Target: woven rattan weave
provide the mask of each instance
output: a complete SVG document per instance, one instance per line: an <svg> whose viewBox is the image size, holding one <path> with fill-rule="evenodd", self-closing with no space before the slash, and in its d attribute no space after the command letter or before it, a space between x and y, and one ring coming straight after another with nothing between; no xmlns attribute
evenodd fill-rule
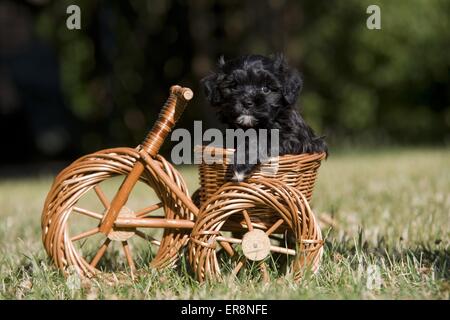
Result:
<svg viewBox="0 0 450 320"><path fill-rule="evenodd" d="M124 265L133 277L137 268L130 243L131 239L140 238L157 247L157 253L148 261L152 267L161 268L175 265L188 242L188 258L199 281L221 279L229 272L234 276L243 270L250 271L256 265L257 275L269 281L273 260L282 261L287 271L291 271L294 279L299 279L305 269L318 270L323 248L322 234L309 204L320 164L325 154L286 155L277 158L270 164L263 164L246 182L238 183L229 182L230 175L228 166L233 150L199 148L195 151L219 154L225 158L221 164L200 164L200 175L199 204L195 204L180 173L166 160L158 154L159 149L193 95L190 89L172 85L169 97L159 115L158 119L142 144L135 148L116 148L99 151L78 159L58 174L45 201L41 220L42 238L46 251L58 268L66 272L73 269L82 276L92 277L99 273L101 261L113 268ZM138 181L152 189L159 201L143 208L133 208L128 202L129 197ZM125 264L109 263L106 253L113 243L117 243L122 247ZM115 177L122 177L121 183L111 200L106 196L99 184ZM92 219L94 226L84 231L72 234L70 227L79 223L81 217ZM94 194L104 207L97 211L84 207L84 199L89 193ZM92 252L85 252L83 246L88 239L93 240L97 248ZM160 239L149 236L143 229L161 230ZM164 216L155 216L160 208Z"/></svg>

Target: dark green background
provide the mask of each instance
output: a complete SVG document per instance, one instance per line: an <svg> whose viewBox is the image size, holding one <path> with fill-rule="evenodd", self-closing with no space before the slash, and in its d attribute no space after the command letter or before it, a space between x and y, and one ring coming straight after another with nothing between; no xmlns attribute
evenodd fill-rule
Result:
<svg viewBox="0 0 450 320"><path fill-rule="evenodd" d="M179 125L191 130L193 120L204 120L204 128L220 126L205 101L198 82L213 66L221 53L230 58L245 53L268 54L283 51L290 63L303 73L305 85L299 101L305 118L318 133L327 135L331 150L344 146L414 145L448 145L450 120L449 78L450 68L450 2L445 0L291 1L272 0L268 1L161 1L85 1L3 1L0 5L1 24L0 41L0 120L2 145L13 152L1 161L8 162L56 159L70 159L83 153L114 146L138 144L156 117L171 84L179 83L194 89L195 95ZM375 3L381 7L382 30L367 30L366 25L366 7ZM69 31L66 27L66 9L69 4L80 5L82 30Z"/></svg>

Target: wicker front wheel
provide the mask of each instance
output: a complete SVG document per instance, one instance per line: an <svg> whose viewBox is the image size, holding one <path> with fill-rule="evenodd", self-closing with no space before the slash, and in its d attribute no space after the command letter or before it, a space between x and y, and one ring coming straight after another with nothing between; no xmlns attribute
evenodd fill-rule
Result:
<svg viewBox="0 0 450 320"><path fill-rule="evenodd" d="M117 263L109 261L111 271L118 271L116 267L124 268L133 273L136 267L134 261L137 256L129 244L130 238L137 239L141 238L151 246L156 245L157 252L150 264L155 267L163 267L174 264L178 256L178 251L189 241L188 232L173 229L160 231L161 239L154 239L140 229L114 229L107 237L100 232L98 227L111 200L106 197L99 185L104 181L117 176L126 176L132 169L134 164L139 157L138 149L128 148L115 148L101 151L82 157L65 169L57 176L47 197L43 210L41 222L43 243L48 254L59 268L65 271L72 266L81 275L90 277L99 272L98 263L105 259L105 252L114 242L121 248L124 263L119 266ZM193 216L180 202L175 199L151 168L147 166L139 178L140 182L153 189L160 202L143 208L130 208L125 206L120 212L120 216L138 218L151 218L155 211L162 207L166 218L192 220ZM187 188L181 176L163 157L157 156L155 160L176 185L188 196ZM89 195L98 197L97 202L103 205L102 209L95 212L83 206L83 199ZM93 221L88 230L81 230L76 234L71 234L71 227L80 223L80 219L89 219ZM84 244L88 241L94 242L89 253Z"/></svg>
<svg viewBox="0 0 450 320"><path fill-rule="evenodd" d="M291 272L295 280L299 280L306 269L317 272L323 251L323 243L320 229L306 199L300 191L283 183L267 179L251 179L249 183L225 184L215 195L211 197L202 205L198 218L192 231L189 247L189 259L196 276L200 281L209 280L221 280L226 273L237 276L245 270L252 276L257 276L268 281L271 272L277 274L275 261L288 261L286 271ZM223 255L228 263L218 257ZM254 255L251 250L252 244L255 248Z"/></svg>

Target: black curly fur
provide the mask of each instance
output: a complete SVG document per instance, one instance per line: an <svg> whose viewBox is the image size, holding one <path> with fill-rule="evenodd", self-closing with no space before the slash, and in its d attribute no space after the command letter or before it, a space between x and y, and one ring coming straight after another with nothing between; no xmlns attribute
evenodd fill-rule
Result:
<svg viewBox="0 0 450 320"><path fill-rule="evenodd" d="M279 155L305 153L328 152L327 146L323 138L316 136L312 129L308 126L297 110L296 105L297 98L303 84L302 79L297 70L289 67L282 55L278 55L272 58L256 55L247 55L227 61L219 58L218 69L201 80L206 97L211 106L215 107L220 120L230 128L253 129L279 129ZM232 169L235 174L235 180L241 180L253 170L256 165L248 164L235 164ZM262 159L258 159L259 164Z"/></svg>

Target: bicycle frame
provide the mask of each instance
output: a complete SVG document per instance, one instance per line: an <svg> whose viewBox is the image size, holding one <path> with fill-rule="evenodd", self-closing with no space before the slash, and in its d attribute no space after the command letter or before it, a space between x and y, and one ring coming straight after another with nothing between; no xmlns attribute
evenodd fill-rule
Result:
<svg viewBox="0 0 450 320"><path fill-rule="evenodd" d="M147 165L160 177L167 186L196 217L199 209L195 205L190 198L185 195L179 187L175 185L168 175L160 168L157 162L153 159L158 153L165 139L183 112L186 106L188 101L192 99L194 93L188 88L183 88L179 86L172 86L170 89L170 94L153 127L149 132L140 147L139 153L140 157L135 163L132 170L125 178L114 197L99 227L100 232L108 235L114 227L122 228L151 227L192 229L194 225L194 221L159 218L146 219L130 218L119 218L119 214L121 209L126 203L131 192Z"/></svg>

